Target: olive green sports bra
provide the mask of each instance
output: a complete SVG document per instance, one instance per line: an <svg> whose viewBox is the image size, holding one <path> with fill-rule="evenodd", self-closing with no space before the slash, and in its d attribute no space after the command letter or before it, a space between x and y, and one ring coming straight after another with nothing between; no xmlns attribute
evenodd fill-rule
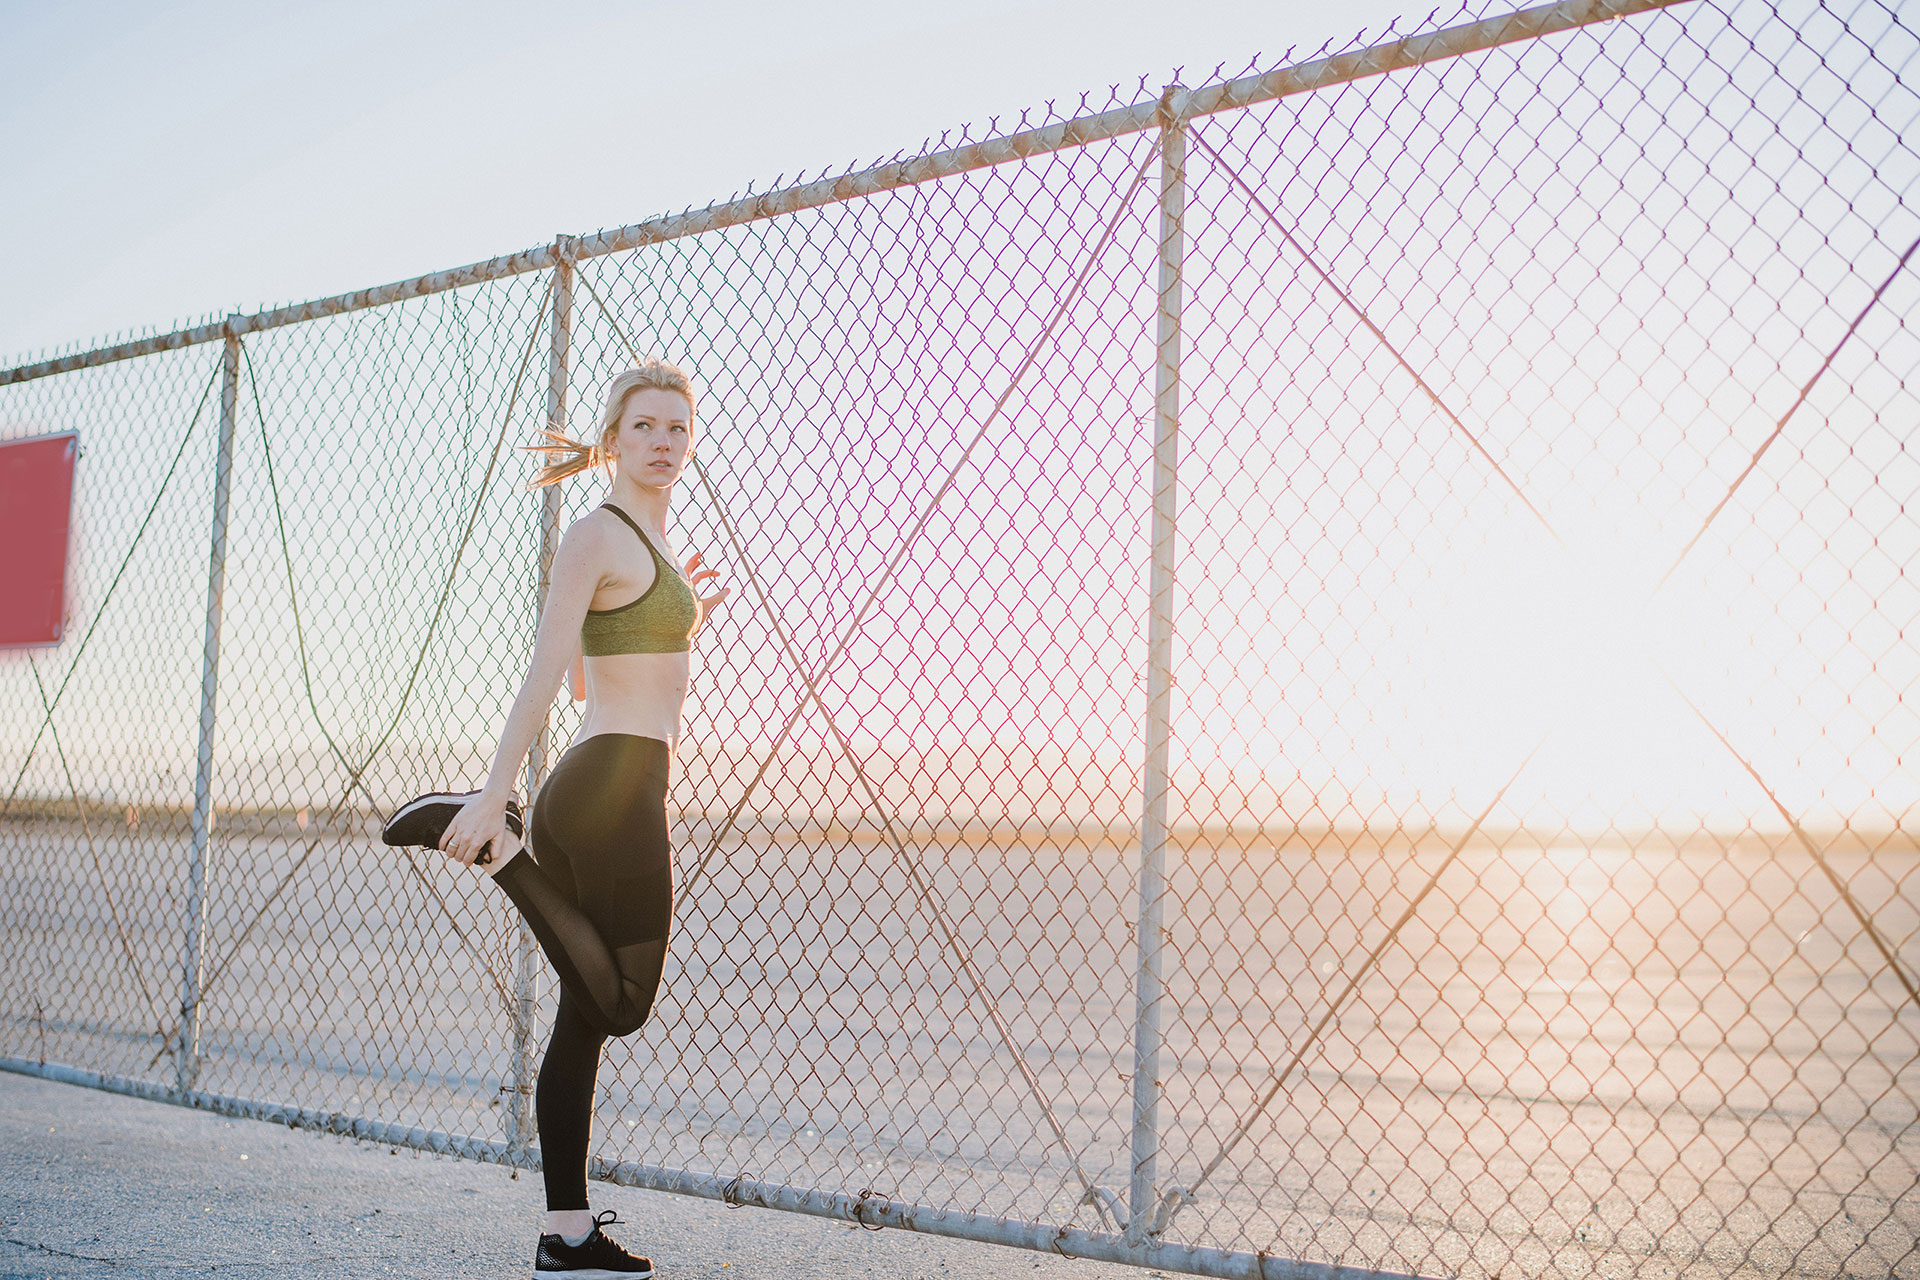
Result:
<svg viewBox="0 0 1920 1280"><path fill-rule="evenodd" d="M581 629L582 652L589 657L636 653L689 653L692 635L698 622L699 608L692 588L624 511L610 503L602 505L633 529L652 556L656 575L651 585L635 601L611 610L588 610Z"/></svg>

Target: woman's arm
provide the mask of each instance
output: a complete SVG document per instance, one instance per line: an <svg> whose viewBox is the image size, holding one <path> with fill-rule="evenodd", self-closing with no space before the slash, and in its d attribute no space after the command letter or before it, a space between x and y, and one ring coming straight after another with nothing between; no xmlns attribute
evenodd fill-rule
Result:
<svg viewBox="0 0 1920 1280"><path fill-rule="evenodd" d="M470 864L481 847L504 836L505 805L530 746L550 712L556 694L580 646L580 630L600 578L604 546L598 525L583 519L569 529L556 552L549 575L548 590L529 667L507 717L489 775L480 793L465 805L447 829L440 847L457 861Z"/></svg>

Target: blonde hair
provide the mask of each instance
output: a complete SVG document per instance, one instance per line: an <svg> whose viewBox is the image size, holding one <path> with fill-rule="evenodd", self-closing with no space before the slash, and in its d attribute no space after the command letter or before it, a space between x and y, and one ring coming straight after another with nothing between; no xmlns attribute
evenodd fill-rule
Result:
<svg viewBox="0 0 1920 1280"><path fill-rule="evenodd" d="M688 401L690 419L697 403L689 375L680 366L651 356L642 363L615 376L609 386L596 440L590 444L574 440L553 424L541 430L547 442L522 447L545 455L545 465L528 486L530 490L545 487L596 465L611 464L612 458L608 451L609 438L616 431L629 397L637 391L653 389L678 393Z"/></svg>

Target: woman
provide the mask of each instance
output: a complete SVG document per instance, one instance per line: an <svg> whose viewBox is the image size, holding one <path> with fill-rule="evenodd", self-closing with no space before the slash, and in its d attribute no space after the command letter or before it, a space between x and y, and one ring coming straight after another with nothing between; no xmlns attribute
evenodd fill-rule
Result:
<svg viewBox="0 0 1920 1280"><path fill-rule="evenodd" d="M586 446L550 431L549 462L534 482L536 488L601 462L615 470L607 502L570 526L556 552L529 669L508 715L485 786L468 795L432 794L408 803L386 825L387 843L435 846L463 865L480 864L522 912L561 979L561 1001L535 1089L547 1201L546 1225L536 1250L535 1277L650 1277L652 1264L615 1244L601 1229L618 1218L588 1210L586 1170L596 1073L605 1038L631 1034L645 1023L663 970L673 893L664 797L689 682L691 639L730 590L700 596L700 584L718 576L695 555L677 572L665 536L672 488L691 458L694 398L688 375L669 363L652 360L612 380L596 445ZM576 660L584 666L586 707L579 730L539 790L526 847L512 796L516 776L564 677Z"/></svg>

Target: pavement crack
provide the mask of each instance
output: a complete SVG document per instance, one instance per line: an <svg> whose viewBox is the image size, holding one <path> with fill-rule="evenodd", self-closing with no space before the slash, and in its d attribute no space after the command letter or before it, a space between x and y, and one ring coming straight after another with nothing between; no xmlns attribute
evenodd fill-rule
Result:
<svg viewBox="0 0 1920 1280"><path fill-rule="evenodd" d="M1 1238L7 1243L55 1256L71 1259L120 1265L128 1260L117 1257L90 1255L72 1252L34 1241L24 1240L8 1236Z"/></svg>

